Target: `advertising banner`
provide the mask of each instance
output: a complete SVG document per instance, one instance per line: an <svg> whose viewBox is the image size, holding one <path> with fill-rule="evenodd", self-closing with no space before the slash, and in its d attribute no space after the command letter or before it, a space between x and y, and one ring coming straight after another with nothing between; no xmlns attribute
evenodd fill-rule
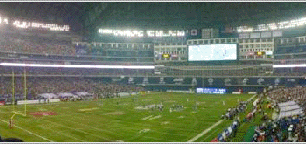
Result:
<svg viewBox="0 0 306 144"><path fill-rule="evenodd" d="M149 77L148 80L148 84L159 84L160 80L160 78L158 77Z"/></svg>
<svg viewBox="0 0 306 144"><path fill-rule="evenodd" d="M231 86L240 85L238 83L238 79L236 78L225 78L224 81L225 86Z"/></svg>
<svg viewBox="0 0 306 144"><path fill-rule="evenodd" d="M267 83L264 82L266 82L264 78L249 78L249 84L255 86L253 85L263 86Z"/></svg>
<svg viewBox="0 0 306 144"><path fill-rule="evenodd" d="M304 79L298 78L277 78L256 77L258 78L250 77L245 77L237 78L239 77L217 78L213 77L209 78L189 77L166 77L160 76L162 77L121 77L113 78L105 77L97 79L97 81L104 82L106 83L111 82L119 84L137 85L148 86L159 86L163 87L167 86L190 87L213 87L217 88L224 87L230 87L241 86L245 87L250 86L257 86L261 87L270 85L275 86L294 86L298 84L306 85L306 81Z"/></svg>
<svg viewBox="0 0 306 144"><path fill-rule="evenodd" d="M226 93L226 89L222 88L197 88L196 92L198 93L202 93L215 94L225 94Z"/></svg>
<svg viewBox="0 0 306 144"><path fill-rule="evenodd" d="M298 79L291 78L287 78L285 84L286 82L285 86L288 87L293 87L297 85L298 83Z"/></svg>
<svg viewBox="0 0 306 144"><path fill-rule="evenodd" d="M224 87L225 85L224 78L204 78L204 86L207 87Z"/></svg>

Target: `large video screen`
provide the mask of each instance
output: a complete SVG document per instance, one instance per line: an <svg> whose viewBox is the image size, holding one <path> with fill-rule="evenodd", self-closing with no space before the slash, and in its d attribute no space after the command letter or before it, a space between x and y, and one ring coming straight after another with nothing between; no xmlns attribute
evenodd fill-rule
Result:
<svg viewBox="0 0 306 144"><path fill-rule="evenodd" d="M188 61L207 61L226 60L237 60L237 44L213 44L209 45L190 45L188 48Z"/></svg>

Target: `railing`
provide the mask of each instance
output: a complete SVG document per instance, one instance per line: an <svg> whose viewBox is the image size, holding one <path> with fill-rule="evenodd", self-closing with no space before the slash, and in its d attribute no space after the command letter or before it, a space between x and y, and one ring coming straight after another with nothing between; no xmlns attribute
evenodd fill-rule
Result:
<svg viewBox="0 0 306 144"><path fill-rule="evenodd" d="M305 58L301 58L299 59L282 59L274 60L274 65L283 65L298 64L306 64L306 59Z"/></svg>

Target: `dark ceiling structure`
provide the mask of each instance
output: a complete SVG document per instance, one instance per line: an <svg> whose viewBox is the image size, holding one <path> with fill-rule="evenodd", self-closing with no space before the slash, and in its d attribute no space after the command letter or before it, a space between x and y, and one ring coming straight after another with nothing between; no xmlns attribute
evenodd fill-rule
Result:
<svg viewBox="0 0 306 144"><path fill-rule="evenodd" d="M112 28L155 29L165 28L163 29L186 29L210 27L216 27L224 25L236 26L244 24L249 25L254 25L267 22L283 21L305 16L306 3L278 3L234 2L222 2L218 3L198 2L151 2L131 2L127 3L119 2L101 2L97 3L71 2L22 2L12 3L0 3L1 13L9 16L37 20L67 24L71 26L72 31L77 32L83 31L92 32L96 31L99 27Z"/></svg>

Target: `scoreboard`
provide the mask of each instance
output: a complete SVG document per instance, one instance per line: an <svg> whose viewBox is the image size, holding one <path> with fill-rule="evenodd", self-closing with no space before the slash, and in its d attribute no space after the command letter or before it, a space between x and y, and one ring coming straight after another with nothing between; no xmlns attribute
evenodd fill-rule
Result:
<svg viewBox="0 0 306 144"><path fill-rule="evenodd" d="M162 54L162 58L167 58L167 59L171 57L171 55L169 54Z"/></svg>

